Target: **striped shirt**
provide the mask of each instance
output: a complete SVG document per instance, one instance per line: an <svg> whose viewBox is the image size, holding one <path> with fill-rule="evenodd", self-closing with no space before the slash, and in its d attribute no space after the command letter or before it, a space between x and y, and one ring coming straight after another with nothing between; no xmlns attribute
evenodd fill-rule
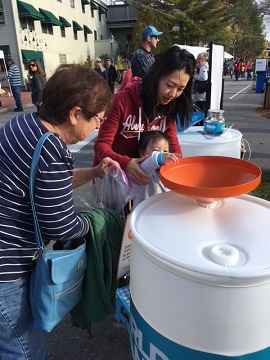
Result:
<svg viewBox="0 0 270 360"><path fill-rule="evenodd" d="M14 280L33 269L35 264L32 259L36 251L33 217L30 205L29 190L29 174L32 155L38 140L47 130L38 119L36 113L19 115L7 123L0 130L0 283ZM54 133L45 142L42 149L39 164L38 174L36 180L35 200L37 215L43 240L46 244L51 240L63 241L82 236L87 232L87 221L75 212L72 194L72 181L74 165L74 160L69 150L58 134Z"/></svg>
<svg viewBox="0 0 270 360"><path fill-rule="evenodd" d="M7 80L9 80L11 86L21 86L21 81L19 69L15 64L13 64L9 67L8 72L8 74L6 76L2 78L2 81Z"/></svg>

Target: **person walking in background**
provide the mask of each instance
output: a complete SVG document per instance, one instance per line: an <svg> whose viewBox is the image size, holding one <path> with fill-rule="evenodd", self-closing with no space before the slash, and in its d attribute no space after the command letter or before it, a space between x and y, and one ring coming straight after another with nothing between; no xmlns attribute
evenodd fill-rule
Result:
<svg viewBox="0 0 270 360"><path fill-rule="evenodd" d="M1 210L0 221L0 246L1 252L0 297L1 310L0 315L0 359L13 359L46 360L48 333L34 329L30 300L30 279L35 266L36 243L34 233L34 221L30 201L29 188L30 166L34 149L42 135L49 131L53 133L44 142L39 160L35 192L35 204L42 237L47 245L50 240L62 242L78 238L87 234L89 227L87 219L74 209L73 189L90 181L109 174L111 165L118 166L116 162L108 158L102 160L99 166L95 168L74 169L74 160L67 146L82 140L101 125L104 113L112 103L112 96L105 80L101 79L93 70L79 65L67 64L60 66L47 82L43 91L43 103L39 113L22 114L6 123L0 130L0 156L1 160L0 175L1 192L0 203Z"/></svg>
<svg viewBox="0 0 270 360"><path fill-rule="evenodd" d="M103 67L101 58L96 58L95 60L94 67L94 71L100 76L105 79L106 79L106 75L105 68Z"/></svg>
<svg viewBox="0 0 270 360"><path fill-rule="evenodd" d="M232 79L234 72L234 63L235 63L234 59L231 59L229 63L229 70L230 76Z"/></svg>
<svg viewBox="0 0 270 360"><path fill-rule="evenodd" d="M106 79L110 89L112 93L113 95L114 93L115 82L117 78L117 73L116 68L112 65L110 57L106 57L105 60L105 69Z"/></svg>
<svg viewBox="0 0 270 360"><path fill-rule="evenodd" d="M251 74L253 67L254 63L253 63L252 59L249 59L246 65L247 79L247 80L251 80Z"/></svg>
<svg viewBox="0 0 270 360"><path fill-rule="evenodd" d="M237 58L234 64L234 71L235 75L235 79L237 82L240 76L242 67L242 62L241 64L240 58Z"/></svg>
<svg viewBox="0 0 270 360"><path fill-rule="evenodd" d="M118 91L123 91L126 87L131 81L133 76L132 75L131 65L132 61L132 56L134 55L130 54L128 58L128 69L124 72L122 82L120 87Z"/></svg>
<svg viewBox="0 0 270 360"><path fill-rule="evenodd" d="M206 111L206 96L207 84L209 67L208 62L208 53L206 52L201 52L197 57L197 70L194 76L194 81L195 99L195 105L197 105L201 110L204 114ZM202 125L203 123L204 122L200 122L195 125ZM198 89L195 85L198 84Z"/></svg>
<svg viewBox="0 0 270 360"><path fill-rule="evenodd" d="M29 61L28 72L28 76L30 81L31 89L31 96L32 102L37 108L38 112L42 103L42 94L46 81L46 76L44 71L41 66L40 62L36 59L33 59Z"/></svg>
<svg viewBox="0 0 270 360"><path fill-rule="evenodd" d="M245 76L246 67L244 62L242 60L241 63L241 77L244 78Z"/></svg>
<svg viewBox="0 0 270 360"><path fill-rule="evenodd" d="M95 154L93 166L97 166L104 156L108 156L119 163L122 169L131 177L140 184L145 185L149 182L148 176L141 170L139 165L146 157L140 157L138 146L138 141L142 133L151 130L158 130L163 132L168 136L170 143L170 151L181 157L182 155L177 135L176 122L176 115L179 114L181 125L185 128L190 119L193 110L192 95L192 84L195 68L195 59L193 55L186 50L181 50L179 46L172 46L163 53L159 55L147 74L142 79L136 78L128 85L124 91L117 92L114 96L114 100L112 106L105 114L107 118L100 128L94 147Z"/></svg>
<svg viewBox="0 0 270 360"><path fill-rule="evenodd" d="M156 48L159 40L159 37L163 32L158 31L154 26L148 26L143 29L141 36L142 41L140 47L133 53L131 68L133 77L136 76L142 78L149 70L152 64L156 61L152 53L152 49Z"/></svg>
<svg viewBox="0 0 270 360"><path fill-rule="evenodd" d="M18 66L14 64L14 62L12 58L8 58L10 59L6 59L6 65L8 70L8 74L0 80L2 83L2 81L9 80L10 85L13 96L16 104L16 108L14 108L14 111L17 112L23 111L23 106L21 100L21 93L20 95L21 87L21 83L20 72Z"/></svg>

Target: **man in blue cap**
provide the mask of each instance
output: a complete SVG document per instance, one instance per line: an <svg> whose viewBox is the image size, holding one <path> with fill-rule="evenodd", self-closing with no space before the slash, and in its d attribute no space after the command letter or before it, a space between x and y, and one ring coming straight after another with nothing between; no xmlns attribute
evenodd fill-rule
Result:
<svg viewBox="0 0 270 360"><path fill-rule="evenodd" d="M159 40L159 36L163 33L157 30L154 26L148 26L143 29L141 37L142 41L140 46L134 53L132 57L132 61L131 65L132 73L133 77L136 76L141 78L148 72L150 67L154 63L155 59L151 51L151 50L157 46Z"/></svg>

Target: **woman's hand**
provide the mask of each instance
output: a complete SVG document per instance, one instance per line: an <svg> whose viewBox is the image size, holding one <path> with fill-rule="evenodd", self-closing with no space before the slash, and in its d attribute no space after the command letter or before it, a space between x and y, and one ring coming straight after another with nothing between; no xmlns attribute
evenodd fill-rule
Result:
<svg viewBox="0 0 270 360"><path fill-rule="evenodd" d="M148 158L148 156L144 156L140 158L136 158L132 159L126 167L125 171L127 175L128 175L137 182L142 185L147 185L149 182L149 178L147 174L146 174L140 169L139 164Z"/></svg>
<svg viewBox="0 0 270 360"><path fill-rule="evenodd" d="M180 157L176 154L172 153L163 153L162 163L165 164L168 162L170 162L174 164L176 164L178 162L179 158Z"/></svg>
<svg viewBox="0 0 270 360"><path fill-rule="evenodd" d="M95 167L91 168L78 169L74 169L73 176L72 184L74 189L86 183L95 179L96 178L102 177L106 175L112 170L109 166L119 166L118 162L115 161L108 157L105 157L100 163L100 164Z"/></svg>
<svg viewBox="0 0 270 360"><path fill-rule="evenodd" d="M105 176L112 171L111 165L112 166L119 166L119 164L118 162L113 160L109 157L106 157L100 162L101 163L92 169L94 170L96 175L95 177L103 177Z"/></svg>

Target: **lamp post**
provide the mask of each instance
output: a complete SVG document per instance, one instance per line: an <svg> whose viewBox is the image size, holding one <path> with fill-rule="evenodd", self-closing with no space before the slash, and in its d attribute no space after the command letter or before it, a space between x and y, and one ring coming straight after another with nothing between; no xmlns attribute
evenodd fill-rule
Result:
<svg viewBox="0 0 270 360"><path fill-rule="evenodd" d="M110 33L110 38L111 52L112 63L114 64L113 49L114 37L112 33Z"/></svg>

